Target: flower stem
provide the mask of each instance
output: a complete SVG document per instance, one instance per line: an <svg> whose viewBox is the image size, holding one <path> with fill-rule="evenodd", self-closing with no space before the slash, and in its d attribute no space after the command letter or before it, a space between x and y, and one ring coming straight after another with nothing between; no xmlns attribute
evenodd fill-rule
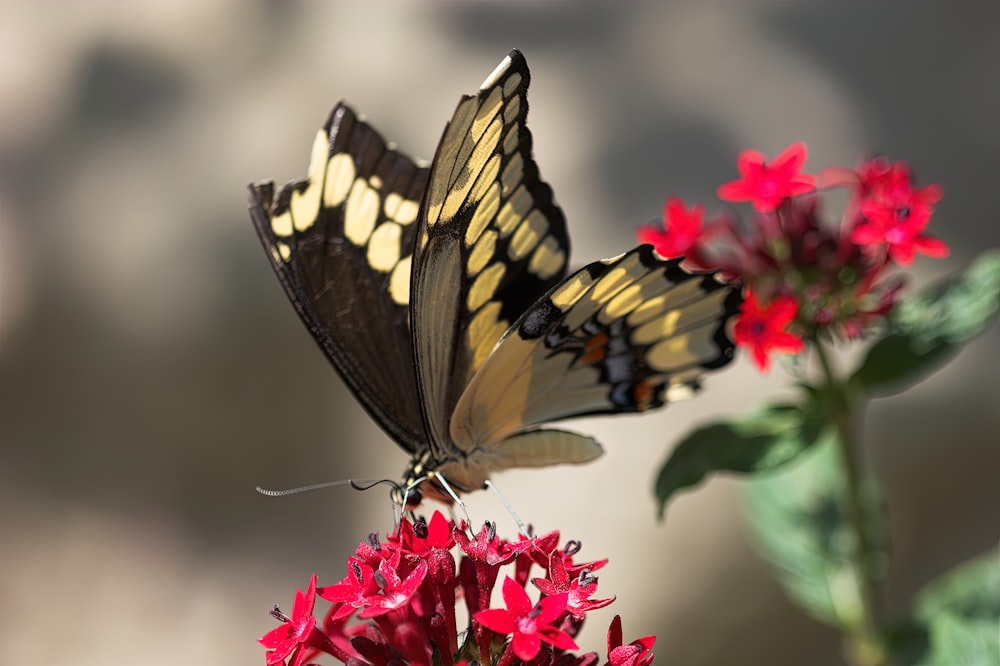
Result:
<svg viewBox="0 0 1000 666"><path fill-rule="evenodd" d="M879 583L873 565L877 553L870 529L876 517L872 515L873 507L864 498L865 475L863 469L864 462L857 436L858 401L853 399L845 382L838 377L822 342L814 338L814 346L828 384L828 399L837 442L844 463L846 492L845 500L847 517L855 537L850 553L851 565L856 574L859 615L844 627L846 634L846 657L852 666L887 666L890 662L885 648L879 616Z"/></svg>

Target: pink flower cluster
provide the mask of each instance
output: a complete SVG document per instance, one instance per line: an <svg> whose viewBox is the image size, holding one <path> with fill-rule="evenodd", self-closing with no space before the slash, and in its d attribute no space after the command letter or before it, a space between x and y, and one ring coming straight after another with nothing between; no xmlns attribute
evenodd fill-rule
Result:
<svg viewBox="0 0 1000 666"><path fill-rule="evenodd" d="M494 525L487 523L475 536L466 535L464 524L457 526L436 511L429 523L402 521L399 531L382 543L375 534L360 544L348 562L347 575L338 583L317 588L315 575L305 591L297 590L290 618L276 607L271 614L284 623L259 639L266 649L266 665L302 666L325 652L346 664L384 666L389 664L450 665L476 662L485 666L521 664L571 666L597 666L601 661L595 653L577 655L569 651L579 649L574 640L588 612L611 604L612 598L594 599L598 580L592 573L606 564L607 560L579 563L573 561L580 544L572 541L559 549L559 532L509 542L496 537ZM610 666L644 666L652 662L652 635L623 645L620 619L616 616L608 633L608 657L604 663ZM505 608L489 608L493 590L503 567L509 570L501 583ZM455 605L463 599L471 620L468 627L458 628ZM332 602L321 623L314 617L316 597ZM539 601L533 602L527 589L529 582L539 593ZM457 562L452 552L457 544L462 558ZM530 576L536 566L544 575Z"/></svg>
<svg viewBox="0 0 1000 666"><path fill-rule="evenodd" d="M706 222L703 205L687 206L675 196L666 201L663 227L647 226L638 231L639 242L649 243L664 257L686 256L686 265L693 270L716 270L746 286L742 309L733 331L737 345L748 348L758 368L768 370L772 352L799 353L805 348L805 341L822 337L858 338L893 308L902 286L901 279L886 275L891 266L909 267L917 254L944 258L949 250L942 241L924 232L942 192L937 185L917 186L906 163L877 158L866 161L856 169L830 168L814 176L802 172L808 150L802 142L791 145L771 161L757 151L743 150L738 159L739 179L721 185L716 192L722 201L751 203L755 212L747 226L726 214ZM828 223L821 218L819 194L833 188L848 188L850 199L838 222Z"/></svg>

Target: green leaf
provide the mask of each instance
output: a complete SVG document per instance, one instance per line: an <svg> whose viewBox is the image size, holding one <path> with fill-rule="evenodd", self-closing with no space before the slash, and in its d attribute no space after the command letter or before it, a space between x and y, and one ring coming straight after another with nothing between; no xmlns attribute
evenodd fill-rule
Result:
<svg viewBox="0 0 1000 666"><path fill-rule="evenodd" d="M914 617L890 632L887 644L896 663L901 665L940 666L996 666L1000 660L1000 558L994 553L989 553L969 561L927 585L916 597Z"/></svg>
<svg viewBox="0 0 1000 666"><path fill-rule="evenodd" d="M966 342L984 331L991 323L1000 308L1000 251L993 250L981 256L963 271L902 301L889 317L890 332L888 336L874 343L850 380L869 395L882 396L900 392L919 381L942 365Z"/></svg>
<svg viewBox="0 0 1000 666"><path fill-rule="evenodd" d="M875 396L886 396L904 391L941 367L958 351L955 345L940 342L922 350L917 347L912 336L899 334L892 334L874 343L869 349L863 362L851 378L852 382L860 386L867 394Z"/></svg>
<svg viewBox="0 0 1000 666"><path fill-rule="evenodd" d="M790 598L812 616L826 623L842 627L857 625L863 608L858 594L860 574L852 563L851 555L856 546L855 532L848 520L843 499L846 495L846 477L841 454L834 437L828 437L790 467L769 477L755 480L747 484L747 506L750 531L763 557L771 563ZM868 527L878 558L870 564L878 575L887 565L887 535L873 525ZM871 515L881 515L880 498L874 481L865 479L863 499Z"/></svg>
<svg viewBox="0 0 1000 666"><path fill-rule="evenodd" d="M980 256L964 270L900 303L891 316L891 321L898 332L912 335L918 345L929 345L942 341L953 344L960 344L980 334L991 322L1000 307L1000 250L991 250Z"/></svg>
<svg viewBox="0 0 1000 666"><path fill-rule="evenodd" d="M966 563L928 584L917 596L915 616L926 623L941 614L946 613L964 618L990 620L1000 623L1000 557L995 553L988 553Z"/></svg>
<svg viewBox="0 0 1000 666"><path fill-rule="evenodd" d="M998 625L996 621L962 618L945 612L930 623L930 657L926 666L997 666L1000 662L1000 641L998 641Z"/></svg>
<svg viewBox="0 0 1000 666"><path fill-rule="evenodd" d="M658 503L658 516L662 520L667 501L679 490L698 484L709 474L722 471L749 474L777 469L794 459L818 440L824 428L824 422L815 409L804 409L794 405L775 405L767 408L754 416L739 421L713 424L701 428L687 435L677 446L661 469L655 484L655 493Z"/></svg>

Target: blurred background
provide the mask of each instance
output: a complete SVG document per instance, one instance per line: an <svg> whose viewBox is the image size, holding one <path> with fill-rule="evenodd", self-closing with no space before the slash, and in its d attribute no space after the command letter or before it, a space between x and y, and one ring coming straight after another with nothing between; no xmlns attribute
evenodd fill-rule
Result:
<svg viewBox="0 0 1000 666"><path fill-rule="evenodd" d="M1000 5L970 3L943 12L931 3L729 3L723 6L556 4L451 4L224 2L0 3L0 580L0 641L8 664L264 663L257 638L275 625L266 613L275 602L286 608L313 571L327 584L342 578L347 555L368 532L392 527L386 495L340 489L271 500L254 493L255 484L280 488L344 477L399 477L407 458L367 418L330 368L291 308L260 249L244 206L248 181L302 177L314 134L337 99L345 98L412 155L429 158L460 94L473 91L512 46L525 52L533 73L530 120L538 163L570 220L576 265L630 248L635 227L658 216L668 193L712 204L715 185L735 177L735 156L745 146L773 154L795 139L810 143L809 170L855 162L872 149L912 163L922 182L938 182L946 190L932 229L952 246L950 259L915 263L917 285L954 271L1000 240L995 200L1000 152ZM608 454L588 467L504 473L497 482L527 521L583 541L582 558L612 557L601 577L601 596L618 595L581 633L582 647L602 652L610 616L622 613L627 639L655 632L657 663L700 666L840 663L838 636L793 609L751 548L741 518L740 481L717 479L672 503L665 524L654 521L652 473L679 435L712 416L743 414L785 389L782 371L761 378L743 359L709 381L703 397L653 415L570 424L603 440ZM996 546L1000 516L999 332L995 326L939 374L900 397L873 404L866 428L869 452L887 489L896 551L887 609L898 615L915 589L952 565ZM473 520L495 519L508 537L515 528L492 495L471 497Z"/></svg>

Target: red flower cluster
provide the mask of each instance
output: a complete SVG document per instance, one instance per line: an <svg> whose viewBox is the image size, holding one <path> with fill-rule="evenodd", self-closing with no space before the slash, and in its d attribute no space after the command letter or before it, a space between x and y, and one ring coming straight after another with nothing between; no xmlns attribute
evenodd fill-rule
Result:
<svg viewBox="0 0 1000 666"><path fill-rule="evenodd" d="M559 532L508 542L496 537L494 525L488 523L473 537L436 511L429 523L402 521L399 532L383 543L374 534L349 558L347 576L337 584L317 588L314 575L306 591L297 590L291 618L274 609L271 614L284 623L261 638L267 665L302 666L325 652L346 664L384 666L391 663L446 666L475 662L487 666L508 666L530 662L534 666L596 666L601 661L595 653L576 655L568 651L579 648L573 639L581 629L586 612L609 605L613 598L595 599L597 579L592 573L606 564L607 560L575 564L573 557L580 549L577 541L558 548ZM608 632L608 666L644 666L652 661L651 649L655 639L652 635L622 646L621 621L616 616ZM512 570L503 580L502 593L506 608L488 608L502 566ZM471 620L468 628L458 629L455 603L463 598ZM332 603L320 625L314 616L316 595ZM538 602L532 602L526 587L529 580L540 593ZM530 578L531 568L539 566L545 576ZM462 555L458 563L451 551L457 545Z"/></svg>
<svg viewBox="0 0 1000 666"><path fill-rule="evenodd" d="M800 173L806 161L806 145L796 142L770 161L757 151L742 151L737 162L741 178L720 186L716 192L723 201L752 203L756 213L745 227L726 214L704 223L703 206L688 208L674 196L666 202L663 228L648 227L638 230L639 241L649 243L664 257L686 256L686 265L693 270L720 270L727 279L742 281L747 290L741 312L734 326L734 341L751 351L754 362L763 372L769 368L773 351L797 354L805 348L805 340L831 336L853 339L862 336L869 327L893 308L903 282L886 274L893 265L908 267L918 253L933 257L946 257L949 248L940 240L924 233L942 192L937 185L916 186L906 163L877 158L864 162L858 169L833 168L814 176ZM850 189L851 198L838 223L827 223L821 219L818 193L837 187Z"/></svg>

